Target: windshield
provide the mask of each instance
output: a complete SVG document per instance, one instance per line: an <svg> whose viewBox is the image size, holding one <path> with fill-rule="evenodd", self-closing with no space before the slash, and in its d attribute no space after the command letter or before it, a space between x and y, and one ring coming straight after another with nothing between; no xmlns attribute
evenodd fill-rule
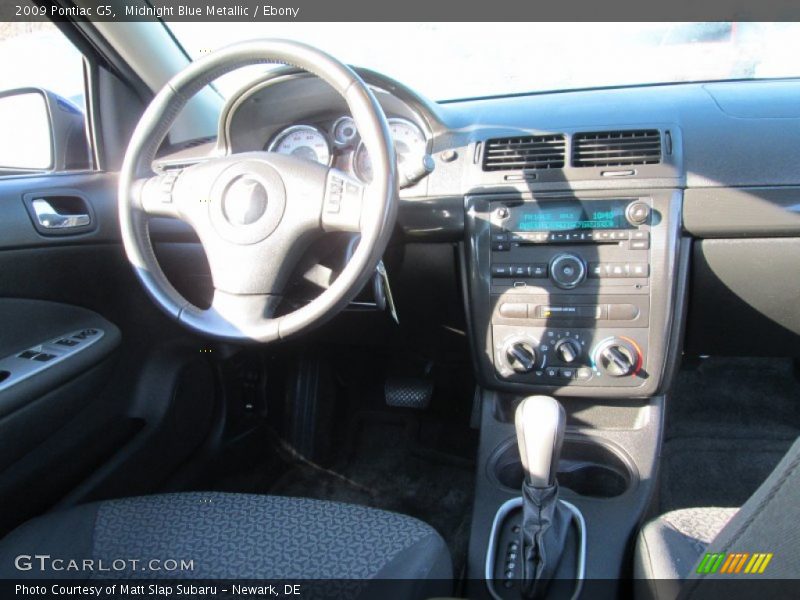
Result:
<svg viewBox="0 0 800 600"><path fill-rule="evenodd" d="M270 22L248 23L195 23L175 22L168 25L193 59L206 52L237 41L262 37L281 37L309 43L350 64L373 69L401 81L432 99L443 100L542 91L641 84L736 79L789 77L800 76L800 23L335 23ZM253 71L232 74L219 81L217 87L226 96L253 76Z"/></svg>

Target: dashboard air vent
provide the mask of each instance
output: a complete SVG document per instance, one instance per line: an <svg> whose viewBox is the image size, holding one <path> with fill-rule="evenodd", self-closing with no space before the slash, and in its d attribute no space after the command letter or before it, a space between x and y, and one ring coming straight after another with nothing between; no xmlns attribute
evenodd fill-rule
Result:
<svg viewBox="0 0 800 600"><path fill-rule="evenodd" d="M661 162L661 136L658 129L644 130L614 131L603 132L578 133L573 136L572 162L575 167L603 167L657 164Z"/></svg>
<svg viewBox="0 0 800 600"><path fill-rule="evenodd" d="M487 140L483 160L483 171L518 170L551 169L563 168L565 160L565 136L561 134L530 136L492 139Z"/></svg>

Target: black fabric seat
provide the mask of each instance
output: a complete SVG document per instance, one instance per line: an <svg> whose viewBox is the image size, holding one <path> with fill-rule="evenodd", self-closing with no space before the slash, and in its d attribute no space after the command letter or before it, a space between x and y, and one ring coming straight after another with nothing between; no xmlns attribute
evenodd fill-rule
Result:
<svg viewBox="0 0 800 600"><path fill-rule="evenodd" d="M84 578L108 576L142 578L165 577L205 579L403 579L418 581L409 588L411 597L451 593L452 563L444 541L431 527L411 517L360 506L298 498L222 493L184 493L139 497L93 503L39 517L19 527L0 542L0 575L4 578L36 577ZM56 571L17 571L13 561L19 555L49 554L52 558L104 560L107 565L116 559L193 560L192 570L155 573L135 570L132 566L111 573Z"/></svg>
<svg viewBox="0 0 800 600"><path fill-rule="evenodd" d="M636 597L664 600L675 598L750 598L754 592L754 588L742 585L742 572L697 569L706 553L746 556L770 553L767 572L759 571L759 580L793 581L800 571L800 439L798 439L766 480L741 508L693 508L670 512L648 523L640 533L636 547L634 572L637 579ZM772 592L774 597L796 597L796 586L790 596L780 595L777 588L761 589L760 593ZM734 580L735 586L723 587L725 580Z"/></svg>
<svg viewBox="0 0 800 600"><path fill-rule="evenodd" d="M637 578L685 580L692 568L704 554L708 546L736 513L739 509L733 508L706 507L685 509L669 512L648 523L641 531L637 546Z"/></svg>

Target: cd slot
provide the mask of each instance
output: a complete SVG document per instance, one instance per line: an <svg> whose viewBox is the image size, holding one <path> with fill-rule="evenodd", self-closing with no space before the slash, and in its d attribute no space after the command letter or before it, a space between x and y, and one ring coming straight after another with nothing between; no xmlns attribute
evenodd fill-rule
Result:
<svg viewBox="0 0 800 600"><path fill-rule="evenodd" d="M631 231L627 230L584 230L580 231L559 231L537 232L511 232L507 234L509 242L525 245L548 243L614 243L631 239Z"/></svg>

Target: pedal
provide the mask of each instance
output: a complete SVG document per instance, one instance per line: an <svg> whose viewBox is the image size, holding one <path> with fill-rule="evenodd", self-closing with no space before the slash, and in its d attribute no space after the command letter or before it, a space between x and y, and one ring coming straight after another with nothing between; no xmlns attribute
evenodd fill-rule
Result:
<svg viewBox="0 0 800 600"><path fill-rule="evenodd" d="M388 406L402 408L425 409L429 406L433 391L433 382L427 379L416 377L389 377L385 383L385 401Z"/></svg>

